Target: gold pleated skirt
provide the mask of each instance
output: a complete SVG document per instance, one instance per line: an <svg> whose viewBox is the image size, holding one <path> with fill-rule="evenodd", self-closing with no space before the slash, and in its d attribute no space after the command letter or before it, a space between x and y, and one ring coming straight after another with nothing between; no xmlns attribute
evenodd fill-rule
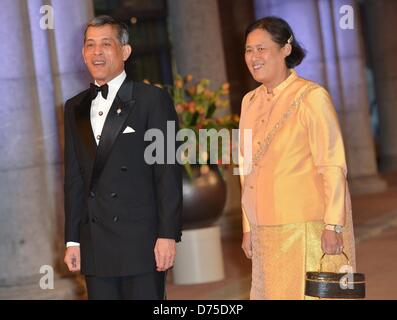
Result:
<svg viewBox="0 0 397 320"><path fill-rule="evenodd" d="M278 300L293 300L316 299L305 295L305 276L307 271L318 271L319 267L320 259L323 253L321 247L321 237L323 229L323 221L311 221L307 222L273 226L257 226L251 225L251 234L253 254L252 259L252 282L251 286L250 299L255 300L267 299ZM350 263L355 273L355 261L354 238L351 217L348 217L346 226L343 234L344 242L344 251L350 259ZM323 260L323 271L340 272L342 266L347 265L347 261L343 255L327 256Z"/></svg>

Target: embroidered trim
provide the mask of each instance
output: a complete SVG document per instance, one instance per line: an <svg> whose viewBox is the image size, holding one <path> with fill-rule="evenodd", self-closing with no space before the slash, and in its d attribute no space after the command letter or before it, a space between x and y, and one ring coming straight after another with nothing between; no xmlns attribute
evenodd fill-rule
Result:
<svg viewBox="0 0 397 320"><path fill-rule="evenodd" d="M252 162L254 166L257 166L259 161L264 155L268 149L276 134L284 125L293 112L297 109L308 92L312 89L319 87L314 84L309 84L305 89L301 95L294 101L287 111L285 112L281 118L275 125L265 138L264 144L262 144L257 152L254 156Z"/></svg>

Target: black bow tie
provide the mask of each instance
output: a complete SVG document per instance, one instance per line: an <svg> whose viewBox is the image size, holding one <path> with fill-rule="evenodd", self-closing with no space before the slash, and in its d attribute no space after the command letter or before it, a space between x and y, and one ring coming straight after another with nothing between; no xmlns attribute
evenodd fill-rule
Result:
<svg viewBox="0 0 397 320"><path fill-rule="evenodd" d="M101 86L98 86L92 83L90 84L90 88L91 98L92 100L96 98L98 93L101 92L103 98L106 99L107 99L108 91L108 84L105 84Z"/></svg>

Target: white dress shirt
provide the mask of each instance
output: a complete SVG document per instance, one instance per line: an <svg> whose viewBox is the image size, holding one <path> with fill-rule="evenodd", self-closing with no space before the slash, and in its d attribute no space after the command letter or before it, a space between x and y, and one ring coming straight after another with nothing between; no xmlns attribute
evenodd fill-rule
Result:
<svg viewBox="0 0 397 320"><path fill-rule="evenodd" d="M100 91L91 104L90 117L91 125L97 146L99 143L102 131L107 115L116 96L116 95L120 88L126 77L125 70L106 84L108 84L108 92L107 99L104 99ZM76 246L81 245L77 242L67 242L65 247ZM96 85L100 85L96 81L95 82Z"/></svg>

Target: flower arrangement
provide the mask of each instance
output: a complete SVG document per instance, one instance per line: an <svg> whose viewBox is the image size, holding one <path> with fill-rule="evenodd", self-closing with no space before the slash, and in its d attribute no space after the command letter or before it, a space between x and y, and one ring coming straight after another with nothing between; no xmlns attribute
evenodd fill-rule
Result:
<svg viewBox="0 0 397 320"><path fill-rule="evenodd" d="M200 129L213 130L209 131L208 140L217 132L222 129L226 129L230 130L238 128L239 120L239 116L235 114L221 115L226 113L221 110L229 107L229 83L224 83L216 90L209 89L210 81L207 79L202 79L197 82L193 82L193 76L188 74L185 78L178 74L175 78L173 86L168 88L175 105L176 111L179 117L180 127L193 130L195 134L196 141L197 155L195 163L205 164L210 158L213 151L207 140L207 147L205 152L200 152L200 144L202 144L199 133ZM221 146L219 141L218 156L218 166L227 166L222 163L223 155L231 159L232 146L227 149L228 155L222 154L226 151ZM189 174L191 162L185 161L185 168Z"/></svg>
<svg viewBox="0 0 397 320"><path fill-rule="evenodd" d="M211 82L207 79L202 79L195 83L191 74L184 77L178 74L175 78L173 86L165 86L172 98L178 115L180 128L183 129L189 129L194 132L195 140L196 155L194 159L190 158L184 158L184 165L189 176L192 177L191 164L206 164L214 154L209 141L219 130L226 129L230 131L238 128L239 120L239 116L235 114L221 115L227 112L225 109L229 106L229 83L222 84L217 90L211 90L209 86ZM232 148L234 147L231 142L225 153L225 148L218 147L218 164L220 168L228 165L222 162L225 156L232 160ZM202 142L200 138L200 129L210 130L208 137L206 150L203 153Z"/></svg>
<svg viewBox="0 0 397 320"><path fill-rule="evenodd" d="M216 111L222 108L227 108L229 105L229 84L225 83L217 90L214 91L209 88L210 81L207 79L203 79L196 83L193 83L193 78L190 74L184 79L178 74L174 82L174 86L169 88L170 93L173 98L176 109L180 120L180 124L182 128L200 129L208 129L235 128L238 123L238 116L229 115L220 117L215 116Z"/></svg>

